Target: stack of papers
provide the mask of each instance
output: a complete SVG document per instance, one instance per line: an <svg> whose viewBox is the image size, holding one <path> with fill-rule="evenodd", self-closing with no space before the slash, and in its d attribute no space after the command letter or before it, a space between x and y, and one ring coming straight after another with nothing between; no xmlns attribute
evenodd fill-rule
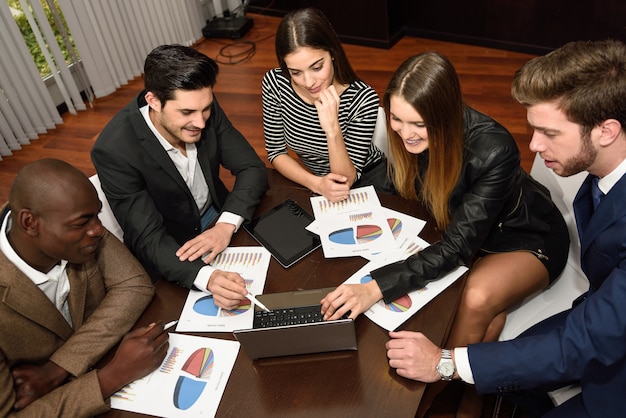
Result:
<svg viewBox="0 0 626 418"><path fill-rule="evenodd" d="M348 198L340 202L332 202L321 196L310 197L315 220L307 229L320 237L325 258L359 256L369 259L379 253L400 249L418 235L425 225L425 221L410 216L384 207L381 204L372 185L360 188L352 189Z"/></svg>
<svg viewBox="0 0 626 418"><path fill-rule="evenodd" d="M306 229L319 235L325 258L342 257L359 255L371 261L344 282L346 284L362 284L372 280L370 272L385 265L404 260L430 245L417 236L425 225L424 221L382 206L372 185L351 190L348 199L340 202L331 202L321 196L310 197L316 220ZM378 325L387 330L394 330L466 272L467 267L459 267L423 288L412 292L388 304L380 300L364 314Z"/></svg>

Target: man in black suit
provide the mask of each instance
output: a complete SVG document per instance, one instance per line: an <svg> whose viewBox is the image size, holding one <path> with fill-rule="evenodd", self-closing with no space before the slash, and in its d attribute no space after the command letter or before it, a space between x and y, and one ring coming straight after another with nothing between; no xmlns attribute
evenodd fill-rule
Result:
<svg viewBox="0 0 626 418"><path fill-rule="evenodd" d="M213 294L215 303L226 309L235 307L246 294L245 284L240 274L216 270L208 264L228 246L232 236L245 220L250 220L267 186L266 167L244 137L232 126L212 92L219 68L213 60L192 48L176 45L164 45L156 48L149 54L144 63L144 90L109 122L98 138L91 153L103 190L124 233L124 241L154 279L161 277L189 288L194 287ZM230 171L236 178L233 190L229 192L219 177L220 166Z"/></svg>

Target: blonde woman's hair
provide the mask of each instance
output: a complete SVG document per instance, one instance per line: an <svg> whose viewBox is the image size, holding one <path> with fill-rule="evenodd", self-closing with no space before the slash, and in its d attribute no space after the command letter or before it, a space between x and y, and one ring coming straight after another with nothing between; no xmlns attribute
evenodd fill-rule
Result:
<svg viewBox="0 0 626 418"><path fill-rule="evenodd" d="M391 116L389 99L393 96L401 98L411 105L420 115L427 128L429 145L427 157L410 153L406 149L400 136L392 130L388 123L388 139L393 162L391 171L395 188L401 196L408 199L421 200L429 209L434 217L439 228L443 231L450 222L449 199L461 172L463 157L463 112L464 106L457 73L449 60L440 53L428 52L412 56L400 65L392 77L384 94L383 103L386 113ZM418 191L416 183L421 186Z"/></svg>

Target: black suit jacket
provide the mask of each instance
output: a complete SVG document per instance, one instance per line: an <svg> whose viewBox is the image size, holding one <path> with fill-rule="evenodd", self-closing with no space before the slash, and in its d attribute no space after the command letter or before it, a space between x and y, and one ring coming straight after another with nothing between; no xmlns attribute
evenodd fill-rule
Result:
<svg viewBox="0 0 626 418"><path fill-rule="evenodd" d="M100 134L92 150L91 155L105 194L118 221L124 232L124 241L146 268L154 279L161 277L191 288L198 271L204 264L201 260L180 262L175 254L180 246L201 232L200 214L191 192L168 155L145 121L139 109L146 104L144 90L111 120ZM220 212L229 211L250 220L267 186L266 168L246 139L234 128L215 99L210 116L197 147L198 159L208 186L213 203ZM236 178L233 190L229 192L219 177L220 165L230 171Z"/></svg>
<svg viewBox="0 0 626 418"><path fill-rule="evenodd" d="M550 197L549 191L523 171L520 165L520 154L514 139L507 130L493 119L470 108L466 108L464 115L464 148L462 169L458 181L449 198L450 223L443 232L441 240L405 260L385 266L370 273L382 291L385 302L389 303L410 291L424 287L428 282L436 280L446 273L461 265L470 265L480 251L495 253L521 250L546 255L563 269L567 259L569 241L566 224ZM560 238L560 251L548 251L544 238L547 233ZM421 186L416 178L416 190L420 190ZM419 164L429 164L427 158ZM558 222L558 228L553 227Z"/></svg>

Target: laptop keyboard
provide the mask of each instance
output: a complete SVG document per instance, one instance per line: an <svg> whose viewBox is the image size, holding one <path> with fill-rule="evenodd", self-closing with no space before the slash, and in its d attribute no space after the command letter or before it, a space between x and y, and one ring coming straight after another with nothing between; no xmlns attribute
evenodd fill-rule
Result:
<svg viewBox="0 0 626 418"><path fill-rule="evenodd" d="M255 314L253 324L253 328L267 328L280 326L304 324L324 321L321 312L321 305L313 305L300 307L276 309L269 312L263 311L255 311Z"/></svg>

